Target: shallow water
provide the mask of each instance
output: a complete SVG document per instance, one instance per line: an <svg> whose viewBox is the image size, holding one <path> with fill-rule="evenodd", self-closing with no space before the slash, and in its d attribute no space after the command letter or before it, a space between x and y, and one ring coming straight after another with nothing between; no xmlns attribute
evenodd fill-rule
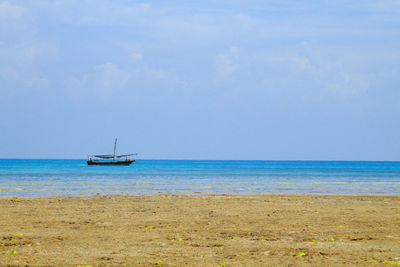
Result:
<svg viewBox="0 0 400 267"><path fill-rule="evenodd" d="M132 194L136 195L173 194L325 194L400 195L400 162L361 162L319 161L203 161L181 160L138 160L130 166L87 166L85 160L42 160L0 159L0 196L20 196L24 197L41 196L75 196L101 194Z"/></svg>

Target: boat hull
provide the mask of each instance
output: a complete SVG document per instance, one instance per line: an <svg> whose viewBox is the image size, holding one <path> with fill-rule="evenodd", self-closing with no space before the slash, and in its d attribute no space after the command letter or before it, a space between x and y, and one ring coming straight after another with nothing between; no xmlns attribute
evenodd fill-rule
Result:
<svg viewBox="0 0 400 267"><path fill-rule="evenodd" d="M89 165L96 165L113 166L128 166L136 160L132 160L116 161L98 161L88 160L87 163Z"/></svg>

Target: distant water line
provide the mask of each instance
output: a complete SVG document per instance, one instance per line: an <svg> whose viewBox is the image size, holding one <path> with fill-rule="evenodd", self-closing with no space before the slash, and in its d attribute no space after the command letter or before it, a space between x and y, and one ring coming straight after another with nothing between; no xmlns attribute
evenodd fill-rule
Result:
<svg viewBox="0 0 400 267"><path fill-rule="evenodd" d="M130 166L87 166L86 160L42 160L0 159L0 197L80 196L100 194L104 195L121 194L146 195L165 194L318 194L371 195L400 195L400 162L360 162L338 161L205 161L183 160L139 160Z"/></svg>

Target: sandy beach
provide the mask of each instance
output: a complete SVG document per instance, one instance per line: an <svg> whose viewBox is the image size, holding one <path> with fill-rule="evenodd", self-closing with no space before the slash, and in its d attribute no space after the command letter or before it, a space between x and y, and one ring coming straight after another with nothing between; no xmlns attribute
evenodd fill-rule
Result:
<svg viewBox="0 0 400 267"><path fill-rule="evenodd" d="M158 196L111 196L32 198L0 198L0 265L59 266L91 265L96 266L152 266L156 265L171 266L276 266L303 265L326 266L353 265L372 266L382 263L391 264L400 263L400 197L390 196L306 196L299 195L277 196L233 196L229 195L215 196L184 196L162 195Z"/></svg>

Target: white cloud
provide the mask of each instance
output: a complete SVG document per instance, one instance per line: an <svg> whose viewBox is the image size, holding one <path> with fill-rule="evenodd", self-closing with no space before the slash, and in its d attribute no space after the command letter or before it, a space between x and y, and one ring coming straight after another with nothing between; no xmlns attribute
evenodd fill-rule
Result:
<svg viewBox="0 0 400 267"><path fill-rule="evenodd" d="M131 61L136 62L141 61L143 57L144 56L140 53L134 52L130 54L129 53L129 57Z"/></svg>
<svg viewBox="0 0 400 267"><path fill-rule="evenodd" d="M393 14L400 13L400 1L398 0L383 0L375 1L377 0L373 1L368 1L366 4L366 6L370 8L371 11L378 11L386 13L391 13Z"/></svg>
<svg viewBox="0 0 400 267"><path fill-rule="evenodd" d="M148 3L138 3L123 1L100 1L88 0L84 1L74 0L69 1L59 1L55 3L51 1L42 4L42 8L51 9L53 14L56 15L54 19L70 24L76 24L83 25L81 24L96 25L130 25L139 19L144 17L147 12L152 12L152 5ZM35 3L34 6L38 6ZM75 7L79 6L79 8Z"/></svg>
<svg viewBox="0 0 400 267"><path fill-rule="evenodd" d="M100 70L99 75L99 85L104 88L111 89L117 89L122 87L125 86L129 78L129 75L118 67L117 65L110 62L97 66L97 69Z"/></svg>
<svg viewBox="0 0 400 267"><path fill-rule="evenodd" d="M356 73L346 73L340 72L336 73L336 77L328 81L327 88L332 92L340 96L347 97L355 96L356 95L361 94L367 91L370 85L370 83L367 76ZM330 71L329 75L333 74Z"/></svg>
<svg viewBox="0 0 400 267"><path fill-rule="evenodd" d="M23 15L24 11L23 7L17 5L11 4L7 1L3 1L1 2L0 3L0 19L3 18L19 18Z"/></svg>
<svg viewBox="0 0 400 267"><path fill-rule="evenodd" d="M132 63L122 67L112 62L108 62L95 66L92 70L81 75L70 76L65 82L64 86L67 88L68 94L71 98L79 100L89 99L100 99L104 100L117 99L120 101L132 98L133 100L139 96L147 95L151 96L169 94L167 93L181 89L188 85L173 71L160 68L155 68L147 65L143 62L131 62Z"/></svg>
<svg viewBox="0 0 400 267"><path fill-rule="evenodd" d="M217 79L223 78L221 79L223 79L227 77L227 76L231 76L240 69L240 65L239 58L242 51L242 48L235 46L233 46L229 48L228 52L217 55L215 60L216 64L216 69Z"/></svg>
<svg viewBox="0 0 400 267"><path fill-rule="evenodd" d="M225 82L230 83L230 90L247 92L252 91L259 91L266 95L282 98L301 98L310 100L325 99L335 96L342 98L349 98L356 97L365 93L369 90L371 82L371 75L361 69L354 51L345 49L331 51L321 44L314 42L310 44L296 46L289 46L282 48L271 47L271 51L263 50L251 50L233 46L226 52L216 56L215 63L216 83Z"/></svg>
<svg viewBox="0 0 400 267"><path fill-rule="evenodd" d="M22 48L21 52L19 56L19 61L23 64L27 62L28 61L30 62L35 60L37 56L37 48L35 47L30 46Z"/></svg>
<svg viewBox="0 0 400 267"><path fill-rule="evenodd" d="M118 93L117 92L123 89L129 81L130 77L129 73L128 73L120 68L115 64L111 62L108 62L101 64L94 67L93 71L84 74L80 77L73 76L66 80L66 85L67 89L70 96L77 99L89 97L105 99Z"/></svg>
<svg viewBox="0 0 400 267"><path fill-rule="evenodd" d="M237 54L241 52L242 50L242 48L235 46L233 46L229 49L231 54Z"/></svg>
<svg viewBox="0 0 400 267"><path fill-rule="evenodd" d="M206 79L218 82L241 81L237 87L252 83L252 88L262 87L263 81L267 80L274 84L290 87L287 76L296 84L318 84L318 90L334 94L352 96L364 93L372 83L360 66L349 65L346 56L352 57L351 53L358 54L362 62L364 39L358 39L367 36L375 42L373 52L380 56L385 49L385 42L374 39L373 32L387 37L388 28L395 32L399 20L388 27L375 19L373 7L377 6L380 16L398 6L398 1L390 0L360 2L349 4L342 0L319 4L312 2L289 1L292 5L270 1L251 1L245 5L238 2L223 1L218 5L207 2L200 4L186 3L178 5L171 2L159 2L151 4L145 2L88 0L28 1L20 1L20 7L9 1L0 1L0 14L11 14L15 17L21 17L26 13L36 20L28 30L17 32L23 39L13 40L11 30L0 36L4 48L14 44L14 51L3 62L11 58L11 65L23 66L27 62L32 62L31 69L25 68L22 72L33 72L29 77L42 77L51 80L42 69L50 64L43 59L43 50L34 45L39 39L47 43L46 38L58 38L63 50L60 66L64 66L63 73L82 88L89 87L117 90L144 80L143 76L166 80L172 72L177 80L188 80L202 85ZM94 48L87 62L81 62L77 54L86 52L77 47L88 44ZM322 51L320 58L312 51L317 45L312 40L320 41L319 47L327 47L338 52L332 55ZM51 27L34 28L38 25L49 25L49 21L67 33L60 35ZM121 43L131 43L133 47L125 47L123 52L117 52ZM86 74L77 75L72 68L72 64L80 64L79 71ZM344 37L355 38L348 41L350 46L346 48ZM349 7L354 4L350 10L338 10L344 6ZM348 14L355 12L356 19ZM178 60L183 54L186 60ZM302 42L312 42L303 46ZM394 52L392 47L387 53ZM365 26L377 24L371 28ZM87 70L96 65L95 69Z"/></svg>
<svg viewBox="0 0 400 267"><path fill-rule="evenodd" d="M137 5L141 8L145 10L146 10L150 9L151 5L150 3L138 3Z"/></svg>
<svg viewBox="0 0 400 267"><path fill-rule="evenodd" d="M43 77L32 77L28 79L27 79L25 83L28 87L33 87L39 89L48 89L50 86L50 82L47 78Z"/></svg>

